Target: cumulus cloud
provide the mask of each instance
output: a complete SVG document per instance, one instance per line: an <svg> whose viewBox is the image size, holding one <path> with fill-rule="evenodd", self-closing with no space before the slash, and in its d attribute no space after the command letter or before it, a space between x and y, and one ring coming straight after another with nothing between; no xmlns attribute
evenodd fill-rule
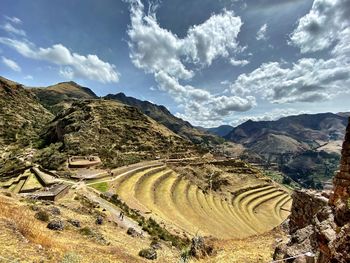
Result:
<svg viewBox="0 0 350 263"><path fill-rule="evenodd" d="M272 62L264 63L257 69L249 73L241 74L231 86L233 92L240 92L243 94L256 94L269 101L275 103L316 102L331 99L337 95L344 93L349 93L350 77L350 50L349 46L350 40L350 28L343 26L348 23L348 18L344 18L344 12L350 13L348 7L347 12L343 0L330 1L322 0L315 0L311 10L308 14L301 18L297 27L292 34L292 39L294 43L300 46L302 52L314 51L325 47L334 42L333 48L329 53L328 59L314 58L302 58L291 65L281 62ZM316 34L312 34L305 29L312 24L310 20L317 21L320 26L325 22L320 23L331 13L340 19L330 20L331 28L323 29ZM302 31L310 35L299 35ZM338 21L336 28L334 21Z"/></svg>
<svg viewBox="0 0 350 263"><path fill-rule="evenodd" d="M161 70L172 76L181 79L188 79L194 76L194 72L186 67L185 62L203 66L210 66L213 60L219 57L227 57L232 53L239 52L241 49L236 39L242 25L240 17L236 17L232 11L224 11L220 14L212 15L208 20L201 24L189 27L186 37L180 38L168 30L161 28L157 21L154 13L145 14L143 4L137 0L130 0L131 8L131 25L128 30L128 34L130 38L129 46L131 50L130 57L135 65L149 73L155 73Z"/></svg>
<svg viewBox="0 0 350 263"><path fill-rule="evenodd" d="M312 52L322 50L331 47L332 44L338 41L342 38L342 31L350 26L350 5L348 0L315 0L309 13L300 19L297 27L292 33L290 37L290 44L291 44L300 48L302 53Z"/></svg>
<svg viewBox="0 0 350 263"><path fill-rule="evenodd" d="M258 31L256 37L257 40L266 40L267 38L266 34L267 32L267 24L263 24L265 25L262 25L260 29Z"/></svg>
<svg viewBox="0 0 350 263"><path fill-rule="evenodd" d="M15 34L21 36L26 36L26 32L24 30L20 29L19 29L15 27L10 23L6 23L0 27L2 28L2 29L9 33Z"/></svg>
<svg viewBox="0 0 350 263"><path fill-rule="evenodd" d="M90 54L86 56L76 53L72 53L69 49L61 44L56 44L50 47L45 48L36 46L35 44L25 40L20 40L2 37L0 37L0 43L4 44L13 49L23 56L28 58L45 61L61 66L60 73L61 75L69 79L76 77L99 81L103 83L119 82L119 74L116 69L115 65L103 61L96 55L92 55Z"/></svg>
<svg viewBox="0 0 350 263"><path fill-rule="evenodd" d="M329 99L341 92L348 92L348 86L350 83L349 61L342 61L336 58L327 60L310 58L302 58L295 63L292 67L286 67L282 64L278 62L271 62L262 64L259 68L248 74L243 74L238 77L231 87L234 90L238 89L249 93L251 92L261 94L262 97L274 103L287 103L300 101L303 102L314 102Z"/></svg>
<svg viewBox="0 0 350 263"><path fill-rule="evenodd" d="M129 0L130 8L131 24L128 29L130 53L131 59L135 66L142 69L146 72L153 74L160 90L167 92L183 107L184 113L177 115L197 125L219 120L235 111L245 111L251 109L256 103L253 97L242 98L235 96L220 96L212 94L208 91L188 85L181 84L181 80L190 80L195 74L196 68L210 66L214 60L220 57L227 58L243 51L244 47L239 46L237 39L242 23L240 17L235 16L233 12L225 10L218 14L214 14L203 23L189 28L185 37L181 39L175 34L159 25L154 12L150 11L146 14L142 3L138 0ZM238 65L248 64L248 61L237 61L230 59ZM191 64L192 70L187 66Z"/></svg>
<svg viewBox="0 0 350 263"><path fill-rule="evenodd" d="M247 111L256 105L255 97L249 96L245 98L241 98L237 96L216 96L207 91L188 85L183 86L174 78L164 72L160 72L155 74L155 78L161 90L165 90L171 94L179 104L183 106L184 113L176 113L177 116L191 122L193 125L205 125L209 126L214 125L222 121L224 117L226 117L233 112L237 112Z"/></svg>
<svg viewBox="0 0 350 263"><path fill-rule="evenodd" d="M2 57L2 63L14 71L19 72L21 71L21 67L14 61L3 56Z"/></svg>

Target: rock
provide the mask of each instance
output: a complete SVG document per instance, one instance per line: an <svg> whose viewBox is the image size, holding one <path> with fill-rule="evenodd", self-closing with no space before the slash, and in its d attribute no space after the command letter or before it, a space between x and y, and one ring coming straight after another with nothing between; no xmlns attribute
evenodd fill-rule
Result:
<svg viewBox="0 0 350 263"><path fill-rule="evenodd" d="M213 255L214 254L214 250L213 246L209 245L206 244L204 238L200 236L197 236L192 239L190 251L190 255L198 259Z"/></svg>
<svg viewBox="0 0 350 263"><path fill-rule="evenodd" d="M128 227L127 234L133 237L138 237L139 235L139 234L134 228L130 227L129 229Z"/></svg>
<svg viewBox="0 0 350 263"><path fill-rule="evenodd" d="M161 243L159 241L155 240L153 240L150 245L151 247L152 248L156 250L158 250L162 249Z"/></svg>
<svg viewBox="0 0 350 263"><path fill-rule="evenodd" d="M104 218L102 216L98 216L95 222L97 225L102 225L104 221Z"/></svg>
<svg viewBox="0 0 350 263"><path fill-rule="evenodd" d="M60 209L57 207L54 206L52 207L48 210L52 213L50 214L57 215L61 215L61 213Z"/></svg>
<svg viewBox="0 0 350 263"><path fill-rule="evenodd" d="M80 228L81 226L81 224L79 220L71 219L70 219L66 221L75 227Z"/></svg>
<svg viewBox="0 0 350 263"><path fill-rule="evenodd" d="M143 257L150 260L154 260L157 259L157 251L155 249L151 248L146 248L148 249L143 249L139 252L139 256Z"/></svg>
<svg viewBox="0 0 350 263"><path fill-rule="evenodd" d="M54 221L50 221L47 226L47 228L51 230L62 231L64 228L64 222L61 220L52 220Z"/></svg>

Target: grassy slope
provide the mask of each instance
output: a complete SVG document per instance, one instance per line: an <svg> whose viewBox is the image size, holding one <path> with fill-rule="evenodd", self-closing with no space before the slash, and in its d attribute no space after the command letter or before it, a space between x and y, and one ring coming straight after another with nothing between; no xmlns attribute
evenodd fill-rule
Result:
<svg viewBox="0 0 350 263"><path fill-rule="evenodd" d="M38 102L34 94L20 85L1 77L0 78L0 146L5 144L7 145L13 143L26 144L38 138L38 135L48 122L53 119L53 115Z"/></svg>
<svg viewBox="0 0 350 263"><path fill-rule="evenodd" d="M126 96L122 93L114 95L108 95L104 98L111 100L115 100L123 103L129 105L133 106L137 108L142 112L158 122L162 124L177 134L192 141L196 143L208 143L206 142L218 143L221 141L220 138L208 133L199 130L194 127L188 122L181 119L173 115L163 106L154 104L150 102L146 101L142 101L135 98Z"/></svg>
<svg viewBox="0 0 350 263"><path fill-rule="evenodd" d="M169 152L185 152L193 147L192 144L185 140L157 122L143 114L135 108L114 101L100 100L87 100L83 101L76 101L68 110L61 112L51 124L44 138L46 144L58 142L64 143L64 151L70 154L97 154L101 156L104 162L108 161L116 164L114 158L118 158L124 155L129 154L133 158L142 158L142 156L155 156Z"/></svg>

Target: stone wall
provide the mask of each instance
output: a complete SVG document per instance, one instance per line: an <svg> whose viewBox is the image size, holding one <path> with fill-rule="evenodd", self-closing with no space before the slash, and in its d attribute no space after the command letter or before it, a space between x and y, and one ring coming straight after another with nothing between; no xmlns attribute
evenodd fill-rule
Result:
<svg viewBox="0 0 350 263"><path fill-rule="evenodd" d="M334 178L333 182L334 186L334 192L330 199L330 205L334 207L336 219L338 224L342 226L343 225L350 221L350 177L350 117L349 119L349 123L346 131L345 140L343 144L341 162L339 171Z"/></svg>
<svg viewBox="0 0 350 263"><path fill-rule="evenodd" d="M289 219L289 224L290 234L294 233L299 229L303 228L311 224L314 216L325 206L328 204L328 199L320 193L316 191L297 190L292 194L293 202Z"/></svg>

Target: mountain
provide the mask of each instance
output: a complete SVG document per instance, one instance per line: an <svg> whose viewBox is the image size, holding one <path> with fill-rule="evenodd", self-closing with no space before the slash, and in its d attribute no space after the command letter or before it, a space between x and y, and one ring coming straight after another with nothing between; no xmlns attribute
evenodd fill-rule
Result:
<svg viewBox="0 0 350 263"><path fill-rule="evenodd" d="M303 149L313 149L331 141L342 140L343 138L347 122L347 118L333 113L321 113L319 114L305 114L294 116L285 117L275 121L259 121L257 122L250 120L234 128L225 138L231 141L245 145L249 148L254 146L258 141L261 145L261 141L269 141L272 135L277 139L273 141L282 141L285 143L285 147L274 149L269 148L266 152L273 152L277 153L281 152L294 152ZM299 147L293 147L296 143ZM288 149L289 145L292 148Z"/></svg>
<svg viewBox="0 0 350 263"><path fill-rule="evenodd" d="M211 128L203 128L207 131L211 133L221 137L225 137L227 135L235 128L229 125L222 125L217 127Z"/></svg>
<svg viewBox="0 0 350 263"><path fill-rule="evenodd" d="M26 89L21 85L15 82L6 79L0 76L0 147L14 143L21 145L26 145L36 140L42 130L48 122L55 117L39 103L34 93Z"/></svg>
<svg viewBox="0 0 350 263"><path fill-rule="evenodd" d="M179 118L170 113L170 111L165 107L161 105L157 105L152 103L148 101L142 101L135 98L126 96L124 93L119 93L114 95L110 94L103 98L110 100L115 100L128 105L135 107L148 116L155 120L182 137L190 140L195 143L209 142L218 143L220 139L212 135L193 127L190 123Z"/></svg>
<svg viewBox="0 0 350 263"><path fill-rule="evenodd" d="M44 147L59 143L63 146L59 149L72 155L79 155L98 154L106 165L110 167L115 167L127 163L131 163L143 158L154 158L157 156L164 156L170 153L174 153L186 155L193 150L193 145L189 142L162 125L145 115L136 108L115 101L107 100L79 100L72 103L71 107L64 111L61 111L57 116L50 124L42 138Z"/></svg>
<svg viewBox="0 0 350 263"><path fill-rule="evenodd" d="M337 168L337 163L339 162L341 147L341 143L343 139L347 123L347 116L330 113L321 113L319 114L305 114L294 116L285 117L275 121L254 121L250 120L234 128L225 138L236 143L242 144L247 150L244 154L246 159L254 157L254 162L257 162L256 155L260 158L260 162L267 166L274 163L278 165L279 169L283 171L294 179L306 186L314 186L313 180L317 179L318 183L331 177Z"/></svg>
<svg viewBox="0 0 350 263"><path fill-rule="evenodd" d="M55 113L59 112L60 110L68 108L70 103L74 100L81 99L98 99L97 95L91 90L89 88L83 87L76 83L72 81L66 82L59 83L55 85L39 88L30 88L36 95L41 103L47 108L51 111Z"/></svg>

